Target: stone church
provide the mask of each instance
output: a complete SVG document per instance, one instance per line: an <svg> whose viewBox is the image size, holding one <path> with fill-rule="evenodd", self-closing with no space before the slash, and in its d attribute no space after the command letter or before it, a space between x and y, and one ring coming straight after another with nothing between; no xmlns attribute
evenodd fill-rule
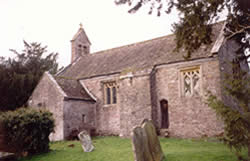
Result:
<svg viewBox="0 0 250 161"><path fill-rule="evenodd" d="M61 140L66 139L75 129L79 130L83 127L94 129L96 134L103 135L117 135L123 137L129 137L134 126L140 124L144 118L152 119L158 130L164 129L168 129L170 137L181 137L183 138L192 137L214 136L223 133L223 123L217 118L215 113L206 103L207 90L220 97L221 95L221 88L220 65L218 55L223 40L222 27L222 23L218 23L213 26L213 44L206 46L202 46L199 50L194 52L189 60L185 60L183 56L186 52L183 50L176 52L173 51L175 47L174 35L165 36L146 41L93 53L90 53L91 43L82 27L81 26L71 41L72 50L71 57L71 64L55 75L51 75L46 72L35 89L29 101L30 106L37 108L45 108L52 112L56 123L55 131L50 137L51 140Z"/></svg>

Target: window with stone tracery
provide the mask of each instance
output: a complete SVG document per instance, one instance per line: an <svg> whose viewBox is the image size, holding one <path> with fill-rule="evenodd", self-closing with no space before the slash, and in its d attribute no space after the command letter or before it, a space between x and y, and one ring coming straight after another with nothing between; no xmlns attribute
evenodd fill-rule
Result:
<svg viewBox="0 0 250 161"><path fill-rule="evenodd" d="M181 70L181 80L182 96L187 96L200 95L201 93L201 76L200 67L193 67L195 68L184 69L186 70Z"/></svg>
<svg viewBox="0 0 250 161"><path fill-rule="evenodd" d="M105 83L104 84L104 103L108 105L109 104L116 104L117 102L117 83L115 82L107 82Z"/></svg>

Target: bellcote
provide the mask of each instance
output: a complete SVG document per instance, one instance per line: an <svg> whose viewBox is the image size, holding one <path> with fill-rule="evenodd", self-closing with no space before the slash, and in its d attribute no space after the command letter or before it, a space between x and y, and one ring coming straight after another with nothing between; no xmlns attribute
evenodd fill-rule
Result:
<svg viewBox="0 0 250 161"><path fill-rule="evenodd" d="M72 50L71 57L71 63L77 59L78 58L84 55L86 55L90 53L90 47L91 43L88 38L82 26L82 24L80 24L80 27L78 31L74 36L71 41L71 46Z"/></svg>

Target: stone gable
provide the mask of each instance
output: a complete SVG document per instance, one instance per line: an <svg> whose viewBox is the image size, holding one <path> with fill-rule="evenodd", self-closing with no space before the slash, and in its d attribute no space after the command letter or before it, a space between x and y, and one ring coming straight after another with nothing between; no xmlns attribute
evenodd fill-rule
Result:
<svg viewBox="0 0 250 161"><path fill-rule="evenodd" d="M33 92L32 95L29 100L29 106L36 108L40 108L48 110L53 113L53 116L55 120L55 133L50 134L50 139L55 141L64 139L63 124L63 103L64 98L66 95L56 83L56 82L49 73L45 73L37 86Z"/></svg>

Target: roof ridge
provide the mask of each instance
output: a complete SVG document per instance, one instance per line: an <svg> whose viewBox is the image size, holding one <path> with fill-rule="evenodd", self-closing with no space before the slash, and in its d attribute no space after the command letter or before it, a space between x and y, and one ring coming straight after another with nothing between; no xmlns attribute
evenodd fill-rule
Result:
<svg viewBox="0 0 250 161"><path fill-rule="evenodd" d="M121 48L129 47L132 46L145 43L152 41L154 41L160 39L166 38L172 36L176 35L173 33L170 34L154 38L141 41L129 44L116 47L102 50L95 52L89 54L89 55L96 54L102 54L109 51ZM225 20L221 20L223 21L219 21L212 24L210 25L217 25L225 22Z"/></svg>
<svg viewBox="0 0 250 161"><path fill-rule="evenodd" d="M109 51L122 48L133 46L140 44L141 44L153 41L160 39L166 38L172 36L176 35L173 33L168 35L167 35L154 38L141 41L129 44L116 47L108 49L106 49L99 51L91 53L88 55L101 54L102 54Z"/></svg>
<svg viewBox="0 0 250 161"><path fill-rule="evenodd" d="M158 37L151 39L125 45L109 49L96 52L86 55L79 57L79 60L70 66L57 76L67 77L64 79L79 80L85 78L92 78L95 76L104 76L112 74L110 73L116 74L128 68L132 67L137 69L144 68L148 66L153 66L157 64L168 63L179 61L184 61L182 49L176 52L176 54L172 54L175 47L175 37L176 35L172 33L167 35ZM190 59L194 59L206 57L211 57L210 51L213 46L213 44L217 38L218 34L221 30L222 24L213 26L212 44L202 46L200 49L195 51Z"/></svg>

